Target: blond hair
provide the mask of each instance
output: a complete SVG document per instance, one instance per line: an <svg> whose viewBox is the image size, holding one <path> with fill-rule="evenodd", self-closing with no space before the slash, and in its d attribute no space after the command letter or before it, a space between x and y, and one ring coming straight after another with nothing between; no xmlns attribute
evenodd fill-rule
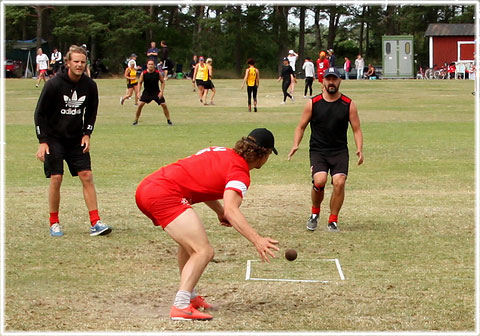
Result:
<svg viewBox="0 0 480 336"><path fill-rule="evenodd" d="M71 45L68 52L67 53L65 57L66 60L71 60L73 52L74 53L79 53L85 55L87 58L87 52L83 47L75 45Z"/></svg>

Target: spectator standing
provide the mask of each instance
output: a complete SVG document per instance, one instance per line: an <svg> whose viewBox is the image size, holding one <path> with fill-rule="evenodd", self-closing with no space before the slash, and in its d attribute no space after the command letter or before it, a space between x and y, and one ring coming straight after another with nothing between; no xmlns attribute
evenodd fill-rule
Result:
<svg viewBox="0 0 480 336"><path fill-rule="evenodd" d="M293 76L296 77L295 70L296 72L296 63L298 56L299 55L295 53L294 50L289 50L289 53L287 57L289 61L289 65L290 65L293 71ZM290 94L293 94L296 81L292 81L289 89Z"/></svg>
<svg viewBox="0 0 480 336"><path fill-rule="evenodd" d="M336 55L335 57L333 49L329 49L328 52L329 58L328 56L329 62L329 67L334 67L336 66L335 62L336 64Z"/></svg>
<svg viewBox="0 0 480 336"><path fill-rule="evenodd" d="M193 58L191 62L190 63L190 71L188 75L189 78L192 79L194 74L196 64L198 63L198 59L197 55L193 55ZM196 90L196 88L195 83L196 82L192 81L193 91L194 93Z"/></svg>
<svg viewBox="0 0 480 336"><path fill-rule="evenodd" d="M365 64L364 59L363 59L361 54L360 53L357 57L357 58L355 61L355 66L357 73L357 80L363 79L364 70Z"/></svg>
<svg viewBox="0 0 480 336"><path fill-rule="evenodd" d="M349 73L351 70L351 62L348 57L345 57L344 60L345 60L344 64L345 78L347 80L349 80Z"/></svg>
<svg viewBox="0 0 480 336"><path fill-rule="evenodd" d="M53 50L52 55L51 53L50 63L52 66L54 74L57 72L63 63L62 53L55 47Z"/></svg>
<svg viewBox="0 0 480 336"><path fill-rule="evenodd" d="M43 79L44 82L46 82L46 75L48 68L49 59L47 55L43 53L43 52L42 48L38 48L37 51L36 61L36 65L37 79L36 86L38 89L40 81Z"/></svg>
<svg viewBox="0 0 480 336"><path fill-rule="evenodd" d="M99 217L96 192L91 169L90 148L90 137L94 129L98 106L98 91L96 83L84 74L85 70L87 54L84 48L76 46L71 46L65 60L66 66L61 68L57 75L45 85L38 101L34 116L36 133L40 144L35 157L44 163L45 176L50 179L48 198L50 217L50 235L54 237L64 236L59 222L60 190L64 172L63 161L67 162L71 175L78 176L82 184L84 198L89 214L91 225L90 236L105 235L111 232L111 228L103 224Z"/></svg>
<svg viewBox="0 0 480 336"><path fill-rule="evenodd" d="M156 66L158 62L158 57L159 51L157 47L156 49L156 42L152 41L150 44L150 48L148 49L146 54L147 56L147 61L149 60L153 60L155 65Z"/></svg>
<svg viewBox="0 0 480 336"><path fill-rule="evenodd" d="M314 64L313 63L310 57L306 57L303 65L302 68L305 72L305 81L304 98L307 98L307 90L309 89L310 94L310 98L311 98L313 93L312 90L312 86L314 78L315 72Z"/></svg>

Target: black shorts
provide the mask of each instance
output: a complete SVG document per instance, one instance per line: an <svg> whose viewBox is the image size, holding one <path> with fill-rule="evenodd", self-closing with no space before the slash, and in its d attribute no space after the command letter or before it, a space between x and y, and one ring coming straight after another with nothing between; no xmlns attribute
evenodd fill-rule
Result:
<svg viewBox="0 0 480 336"><path fill-rule="evenodd" d="M215 87L212 81L210 80L206 81L204 81L203 84L204 89L211 89L215 88Z"/></svg>
<svg viewBox="0 0 480 336"><path fill-rule="evenodd" d="M141 102L145 102L147 104L151 102L152 100L156 102L159 105L166 103L166 102L163 96L160 98L158 97L158 93L152 93L146 92L144 91L141 96L140 100Z"/></svg>
<svg viewBox="0 0 480 336"><path fill-rule="evenodd" d="M45 154L44 169L45 175L48 179L52 175L63 175L64 173L63 161L66 161L72 176L78 176L78 172L91 170L91 161L89 152L83 153L84 147L81 146L81 139L77 141L71 142L70 141L50 140L48 142L49 150L50 154Z"/></svg>
<svg viewBox="0 0 480 336"><path fill-rule="evenodd" d="M203 88L204 84L204 81L199 79L196 79L195 81L197 86L202 86Z"/></svg>
<svg viewBox="0 0 480 336"><path fill-rule="evenodd" d="M128 83L127 84L127 88L132 88L138 85L138 82L132 84Z"/></svg>
<svg viewBox="0 0 480 336"><path fill-rule="evenodd" d="M349 165L349 151L343 151L332 154L327 154L327 155L314 151L310 151L310 161L311 165L312 177L319 172L330 172L330 175L333 176L337 174L341 174L348 175Z"/></svg>

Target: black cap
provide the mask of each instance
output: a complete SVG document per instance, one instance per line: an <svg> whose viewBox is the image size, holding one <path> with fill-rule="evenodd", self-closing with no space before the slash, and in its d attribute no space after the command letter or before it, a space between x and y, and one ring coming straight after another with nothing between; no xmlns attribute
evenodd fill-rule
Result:
<svg viewBox="0 0 480 336"><path fill-rule="evenodd" d="M324 78L330 75L334 76L338 78L340 78L340 74L338 70L337 69L333 67L329 67L324 73Z"/></svg>
<svg viewBox="0 0 480 336"><path fill-rule="evenodd" d="M276 155L278 155L278 152L274 146L274 137L273 135L268 129L264 128L258 128L251 131L247 138L259 146L269 149L273 149L272 150Z"/></svg>
<svg viewBox="0 0 480 336"><path fill-rule="evenodd" d="M286 56L285 58L284 56L283 61L289 61L289 60Z"/></svg>
<svg viewBox="0 0 480 336"><path fill-rule="evenodd" d="M138 56L134 53L132 53L130 57L136 57Z"/></svg>

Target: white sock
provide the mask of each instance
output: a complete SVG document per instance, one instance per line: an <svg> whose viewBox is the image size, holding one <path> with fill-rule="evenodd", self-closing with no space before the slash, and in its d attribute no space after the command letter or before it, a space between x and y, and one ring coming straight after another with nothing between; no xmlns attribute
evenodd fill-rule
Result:
<svg viewBox="0 0 480 336"><path fill-rule="evenodd" d="M198 292L197 294L194 288L191 293L191 299L193 299L198 296Z"/></svg>
<svg viewBox="0 0 480 336"><path fill-rule="evenodd" d="M184 309L188 307L190 305L191 293L187 291L182 291L182 290L177 292L174 302L174 306L180 309Z"/></svg>

